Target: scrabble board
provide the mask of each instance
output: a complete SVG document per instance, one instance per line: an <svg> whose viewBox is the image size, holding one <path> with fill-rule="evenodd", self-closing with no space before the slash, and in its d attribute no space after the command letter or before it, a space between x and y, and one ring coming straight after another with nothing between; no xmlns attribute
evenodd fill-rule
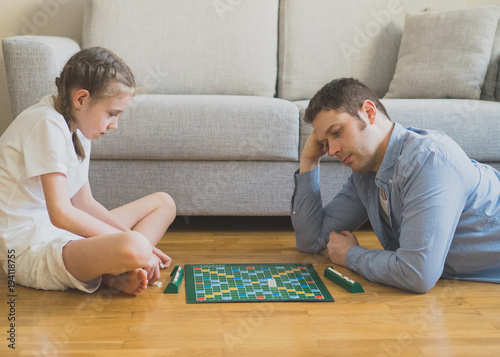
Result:
<svg viewBox="0 0 500 357"><path fill-rule="evenodd" d="M203 264L201 265L185 265L185 275L186 299L187 303L234 302L256 302L260 301L271 302L283 302L287 301L314 302L334 301L328 290L311 264Z"/></svg>

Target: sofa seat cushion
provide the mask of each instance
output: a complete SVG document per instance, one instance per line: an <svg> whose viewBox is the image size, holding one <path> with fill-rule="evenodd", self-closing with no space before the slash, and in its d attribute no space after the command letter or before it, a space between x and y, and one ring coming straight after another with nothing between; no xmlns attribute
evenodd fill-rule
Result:
<svg viewBox="0 0 500 357"><path fill-rule="evenodd" d="M499 162L498 155L500 151L500 119L498 115L500 108L500 102L472 100L442 99L383 99L382 102L393 122L398 122L404 127L415 127L440 131L446 133L462 147L470 158L483 162ZM300 127L300 154L307 138L313 127L301 120ZM302 118L309 101L295 102L299 109ZM336 157L330 158L326 156L321 160L336 161Z"/></svg>
<svg viewBox="0 0 500 357"><path fill-rule="evenodd" d="M94 141L92 149L92 158L99 159L217 160L243 160L296 161L298 156L299 116L298 108L291 102L275 98L244 96L162 95L148 95L136 95L128 109L120 116L118 129L111 131L104 137Z"/></svg>
<svg viewBox="0 0 500 357"><path fill-rule="evenodd" d="M151 94L221 94L275 96L277 70L278 16L278 0L227 1L199 0L87 0L84 14L83 47L100 46L108 48L122 57L135 73L138 82Z"/></svg>

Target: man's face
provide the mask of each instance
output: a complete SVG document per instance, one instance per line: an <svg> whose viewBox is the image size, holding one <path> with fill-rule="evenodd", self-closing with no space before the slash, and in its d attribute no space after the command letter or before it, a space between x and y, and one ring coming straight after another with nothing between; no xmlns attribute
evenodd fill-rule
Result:
<svg viewBox="0 0 500 357"><path fill-rule="evenodd" d="M342 164L349 167L355 172L360 172L377 171L380 166L382 159L376 154L380 143L367 114L363 112L360 112L361 119L354 117L347 113L341 113L333 110L319 112L312 124L318 138L326 147L329 156L336 156Z"/></svg>

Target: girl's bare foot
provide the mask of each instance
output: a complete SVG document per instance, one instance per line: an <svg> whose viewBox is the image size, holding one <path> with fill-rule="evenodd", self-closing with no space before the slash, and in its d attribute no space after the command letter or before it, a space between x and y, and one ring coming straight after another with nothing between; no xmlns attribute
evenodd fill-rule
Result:
<svg viewBox="0 0 500 357"><path fill-rule="evenodd" d="M136 296L142 292L147 289L148 280L146 270L139 268L119 275L104 275L102 282L106 285L116 289L126 294Z"/></svg>

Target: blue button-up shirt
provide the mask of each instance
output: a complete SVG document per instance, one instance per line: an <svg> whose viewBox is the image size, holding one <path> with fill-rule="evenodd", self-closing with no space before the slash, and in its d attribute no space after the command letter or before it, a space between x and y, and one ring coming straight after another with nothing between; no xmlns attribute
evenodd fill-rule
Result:
<svg viewBox="0 0 500 357"><path fill-rule="evenodd" d="M359 246L350 247L346 256L346 266L372 281L416 292L425 292L432 288L440 277L500 283L500 173L491 167L471 160L455 142L443 133L412 128L404 129L400 124L395 124L383 161L377 173L352 173L342 190L323 208L320 194L319 167L309 172L295 174L295 192L292 200L291 215L296 235L297 248L302 252L316 253L325 249L328 243L330 231L354 231L368 219L384 250L369 250ZM381 220L380 189L385 191L389 204L389 226Z"/></svg>

